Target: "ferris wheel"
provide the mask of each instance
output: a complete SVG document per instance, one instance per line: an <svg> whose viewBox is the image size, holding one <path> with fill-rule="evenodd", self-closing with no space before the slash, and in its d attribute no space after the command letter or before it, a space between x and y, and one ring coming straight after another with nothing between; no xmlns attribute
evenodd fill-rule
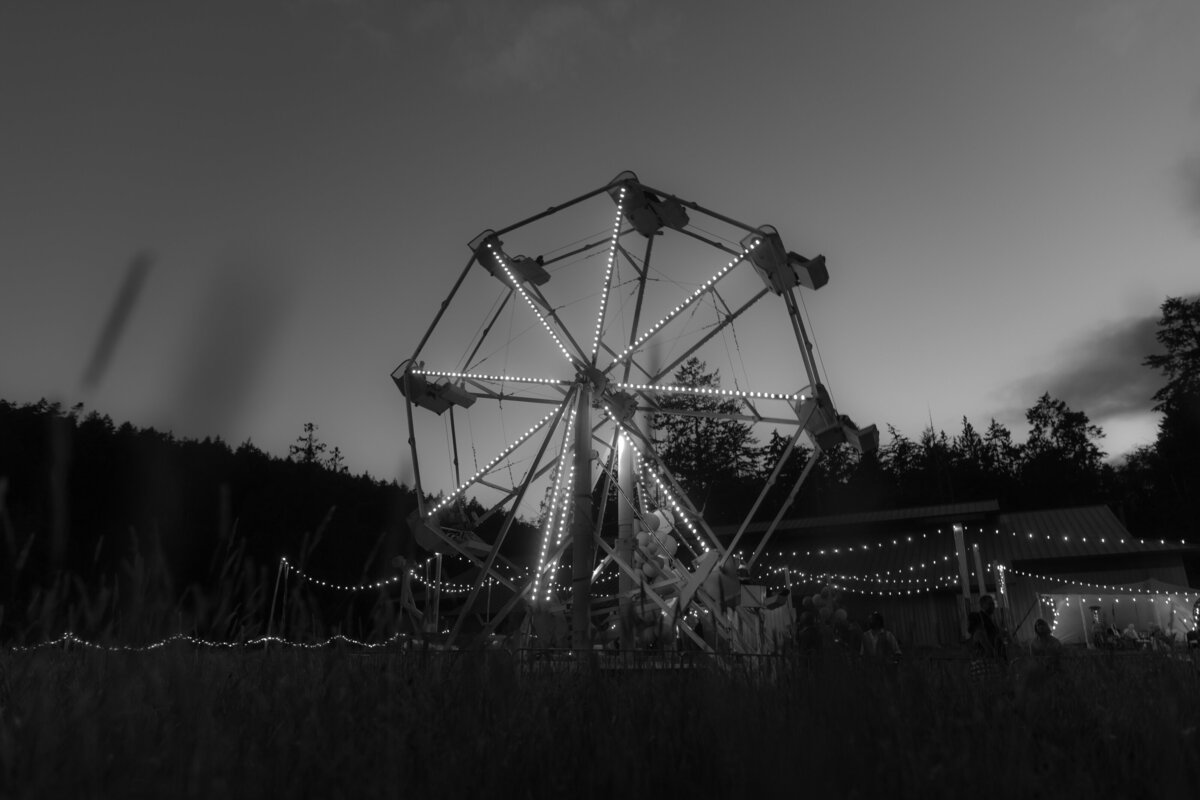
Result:
<svg viewBox="0 0 1200 800"><path fill-rule="evenodd" d="M806 257L786 249L776 228L744 223L643 183L627 170L605 185L498 230L487 229L469 241L470 256L416 348L391 375L406 401L408 437L419 506L410 521L416 540L429 550L457 554L477 568L477 577L448 636L454 643L484 585L502 585L512 593L483 629L490 634L509 611L521 604L568 619L572 647L588 649L607 618L624 649L664 635L686 637L705 650L712 642L696 629L703 618L733 646L745 649L727 615L738 594L736 548L804 434L812 452L746 565L752 566L823 450L844 443L868 451L879 442L874 425L861 428L835 410L810 340L800 288L816 291L829 281L824 256ZM735 422L785 431L787 442L735 535L724 543L666 462L654 433L655 421L671 417ZM515 520L537 518L540 538L533 564L515 564L501 552ZM672 375L695 358L726 370L735 387L674 384ZM452 486L429 500L425 492L433 485ZM490 542L478 533L490 521ZM569 561L570 581L558 577Z"/></svg>

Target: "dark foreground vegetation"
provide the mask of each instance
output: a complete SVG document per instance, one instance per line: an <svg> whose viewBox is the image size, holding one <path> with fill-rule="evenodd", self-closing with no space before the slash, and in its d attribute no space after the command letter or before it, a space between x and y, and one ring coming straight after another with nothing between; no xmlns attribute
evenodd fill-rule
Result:
<svg viewBox="0 0 1200 800"><path fill-rule="evenodd" d="M809 797L1193 798L1200 783L1200 684L1195 661L1179 654L1077 655L1052 666L1017 663L1010 676L984 688L972 683L963 660L904 662L894 672L850 658L814 662L790 657L707 664L685 671L594 671L523 659L509 652L368 654L342 650L202 651L181 643L147 653L121 653L58 649L0 654L0 797L530 797L754 797L759 791Z"/></svg>

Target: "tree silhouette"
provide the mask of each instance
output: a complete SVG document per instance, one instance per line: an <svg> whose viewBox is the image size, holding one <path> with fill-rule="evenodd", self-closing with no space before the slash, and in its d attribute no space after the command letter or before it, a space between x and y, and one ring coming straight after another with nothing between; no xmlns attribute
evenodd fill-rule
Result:
<svg viewBox="0 0 1200 800"><path fill-rule="evenodd" d="M755 474L758 452L750 425L736 420L671 414L652 414L650 422L659 454L669 469L678 477L691 498L702 508L712 500L715 508L728 507L742 494L741 486ZM739 413L740 405L737 400L708 395L679 394L662 402L662 407L696 412ZM719 371L707 372L706 363L693 356L675 372L674 382L678 385L702 388L720 388Z"/></svg>
<svg viewBox="0 0 1200 800"><path fill-rule="evenodd" d="M303 434L297 438L296 442L289 446L289 458L299 463L309 465L320 465L323 461L323 455L327 448L326 444L319 439L316 434L318 426L311 422L306 422L303 427Z"/></svg>

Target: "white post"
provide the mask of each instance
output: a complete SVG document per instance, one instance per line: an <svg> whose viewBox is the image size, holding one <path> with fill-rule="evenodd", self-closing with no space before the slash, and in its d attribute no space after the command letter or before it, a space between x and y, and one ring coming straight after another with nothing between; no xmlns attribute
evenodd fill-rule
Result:
<svg viewBox="0 0 1200 800"><path fill-rule="evenodd" d="M961 637L965 640L968 635L968 623L967 616L971 608L970 590L963 531L962 525L956 525L952 527L959 570L960 584L962 591L962 606L960 616Z"/></svg>
<svg viewBox="0 0 1200 800"><path fill-rule="evenodd" d="M593 552L592 530L593 526L591 455L591 387L585 384L580 387L575 425L575 499L571 534L573 538L572 593L572 646L580 656L590 648L590 580Z"/></svg>
<svg viewBox="0 0 1200 800"><path fill-rule="evenodd" d="M973 555L977 578L978 589L980 598L987 594L985 578L979 545L976 543L972 545Z"/></svg>
<svg viewBox="0 0 1200 800"><path fill-rule="evenodd" d="M1078 596L1078 600L1081 619L1083 627L1085 642L1088 649L1093 649L1093 645L1091 633L1091 626L1087 618L1083 598L1082 596Z"/></svg>

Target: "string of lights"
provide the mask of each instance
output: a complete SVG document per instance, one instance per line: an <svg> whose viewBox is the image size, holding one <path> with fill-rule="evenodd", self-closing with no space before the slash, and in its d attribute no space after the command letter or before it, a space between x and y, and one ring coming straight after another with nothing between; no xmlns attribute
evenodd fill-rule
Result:
<svg viewBox="0 0 1200 800"><path fill-rule="evenodd" d="M888 545L899 546L917 542L912 534L888 540L874 542L823 548L766 551L763 557L804 557L827 556L863 552L882 548ZM1006 534L997 529L992 529L992 534L998 536L1006 535L1017 538L1036 539L1048 541L1078 542L1085 543L1089 541L1089 537L1085 536L1074 537L1061 534L1036 534L1032 532L1024 532L1010 531ZM1156 540L1135 539L1119 537L1112 544L1136 544L1155 547ZM964 526L964 533L969 533L973 530L981 534L988 533L987 529L981 527L973 529ZM1108 537L1092 537L1093 543L1097 541L1103 544L1109 543ZM1156 545L1165 546L1174 542L1174 540L1158 539ZM937 528L934 534L950 536L952 532ZM921 533L918 538L927 540L931 534ZM1186 546L1190 544L1182 538L1178 544Z"/></svg>
<svg viewBox="0 0 1200 800"><path fill-rule="evenodd" d="M142 645L106 645L84 639L68 631L56 639L43 642L34 645L14 647L13 652L30 652L45 649L75 645L96 651L117 652L147 652L160 649L176 642L184 642L195 646L218 649L238 649L277 644L285 647L315 650L326 648L337 643L369 649L383 648L408 638L401 634L395 634L382 642L372 643L358 640L338 634L318 643L306 643L286 640L276 636L261 636L242 642L223 642L203 639L186 634L178 633L155 642Z"/></svg>
<svg viewBox="0 0 1200 800"><path fill-rule="evenodd" d="M1184 593L1159 590L1153 590L1143 587L1135 587L1095 583L1056 576L1050 576L1025 571L1010 567L1006 567L1007 571L1020 576L1051 582L1061 583L1086 589L1121 592L1133 595L1140 594L1150 596L1152 600L1156 597L1172 597L1180 595L1184 597L1200 596L1200 592Z"/></svg>
<svg viewBox="0 0 1200 800"><path fill-rule="evenodd" d="M280 559L287 570L305 580L331 590L352 593L375 590L400 582L403 578L405 573L368 583L355 585L341 584L325 580L309 575L288 562L286 558ZM431 580L421 574L437 557L431 557L406 571L409 576L422 585L432 589L436 589L448 594L458 594L470 591L474 587L470 584ZM485 585L499 585L499 581L490 577L485 580Z"/></svg>
<svg viewBox="0 0 1200 800"><path fill-rule="evenodd" d="M889 570L886 575L879 573L860 575L830 572L810 573L798 569L780 566L767 572L767 576L785 574L789 572L793 574L811 575L816 578L825 578L861 582L871 582L881 584L925 584L943 581L952 576L957 581L957 576L947 575L940 575L925 577L887 577L892 574ZM930 563L930 568L938 566ZM921 564L922 569L927 565Z"/></svg>

